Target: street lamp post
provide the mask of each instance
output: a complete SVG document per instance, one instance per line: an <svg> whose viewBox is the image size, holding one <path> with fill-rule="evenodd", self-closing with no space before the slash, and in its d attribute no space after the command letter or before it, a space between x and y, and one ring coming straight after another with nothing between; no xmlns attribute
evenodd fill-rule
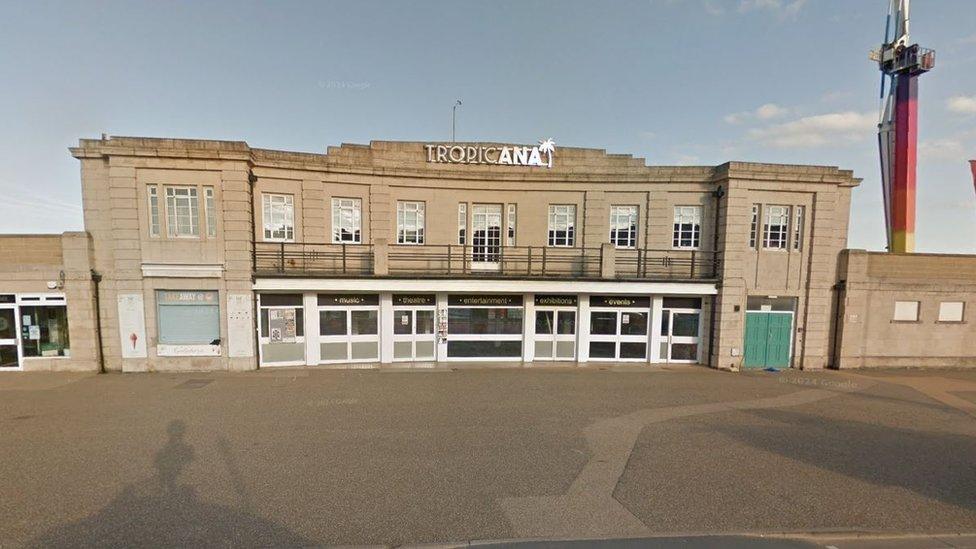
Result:
<svg viewBox="0 0 976 549"><path fill-rule="evenodd" d="M457 99L456 102L452 108L452 142L456 142L456 111L457 107L462 105L462 101L459 99Z"/></svg>

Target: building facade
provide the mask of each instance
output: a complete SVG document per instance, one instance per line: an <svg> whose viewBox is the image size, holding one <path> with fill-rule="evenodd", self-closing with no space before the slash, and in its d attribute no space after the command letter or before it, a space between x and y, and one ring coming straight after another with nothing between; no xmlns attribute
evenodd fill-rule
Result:
<svg viewBox="0 0 976 549"><path fill-rule="evenodd" d="M823 368L832 361L841 253L846 243L851 190L860 182L850 172L832 167L732 163L705 167L654 167L640 159L593 149L475 143L376 142L328 148L326 155L255 149L242 142L113 137L82 141L70 151L80 162L88 265L99 281L88 283L98 296L96 328L72 337L73 358L81 344L95 350L101 369L127 371L212 370L304 365L429 365L454 362L628 362L638 364L699 363L719 368L762 367ZM19 358L17 368L28 370L47 367L28 358ZM14 325L20 347L31 344L30 333ZM93 367L90 360L78 362L78 369Z"/></svg>

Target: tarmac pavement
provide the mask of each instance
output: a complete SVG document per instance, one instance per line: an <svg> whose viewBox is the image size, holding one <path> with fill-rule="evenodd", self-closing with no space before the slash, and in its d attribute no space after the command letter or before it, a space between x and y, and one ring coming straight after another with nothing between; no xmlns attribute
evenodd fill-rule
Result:
<svg viewBox="0 0 976 549"><path fill-rule="evenodd" d="M278 369L247 373L131 374L100 375L3 373L0 382L0 546L291 546L337 544L469 544L468 540L508 540L490 546L545 547L552 540L601 540L606 547L661 546L875 547L971 547L976 526L976 418L969 407L976 392L976 371L782 372L725 373L698 367L620 367L598 368L379 370Z"/></svg>

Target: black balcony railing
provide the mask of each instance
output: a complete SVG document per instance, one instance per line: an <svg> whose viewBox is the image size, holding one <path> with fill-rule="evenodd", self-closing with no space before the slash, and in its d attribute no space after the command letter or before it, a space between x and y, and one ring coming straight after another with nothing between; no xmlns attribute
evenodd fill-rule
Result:
<svg viewBox="0 0 976 549"><path fill-rule="evenodd" d="M555 278L658 280L709 280L718 278L720 264L717 252L693 250L624 249L517 246L429 245L384 245L256 242L254 246L253 269L256 276L387 276L428 278L467 277L490 278Z"/></svg>

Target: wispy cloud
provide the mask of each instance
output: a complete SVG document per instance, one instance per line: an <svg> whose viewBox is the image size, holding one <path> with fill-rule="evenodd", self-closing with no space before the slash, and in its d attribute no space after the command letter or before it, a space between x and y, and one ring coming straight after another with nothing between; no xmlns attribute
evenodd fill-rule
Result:
<svg viewBox="0 0 976 549"><path fill-rule="evenodd" d="M976 114L976 95L972 96L955 96L948 99L946 105L949 111L961 114Z"/></svg>
<svg viewBox="0 0 976 549"><path fill-rule="evenodd" d="M786 18L795 18L802 9L807 0L740 0L738 7L738 11L743 13L751 11L757 11L761 10L775 13L781 17Z"/></svg>
<svg viewBox="0 0 976 549"><path fill-rule="evenodd" d="M766 145L779 148L793 148L816 147L857 142L872 137L877 124L877 114L869 112L865 113L845 111L803 117L787 122L760 128L749 129L749 137Z"/></svg>
<svg viewBox="0 0 976 549"><path fill-rule="evenodd" d="M734 124L755 120L766 121L781 117L789 114L790 110L773 103L767 103L754 110L730 114L724 117L725 123Z"/></svg>

